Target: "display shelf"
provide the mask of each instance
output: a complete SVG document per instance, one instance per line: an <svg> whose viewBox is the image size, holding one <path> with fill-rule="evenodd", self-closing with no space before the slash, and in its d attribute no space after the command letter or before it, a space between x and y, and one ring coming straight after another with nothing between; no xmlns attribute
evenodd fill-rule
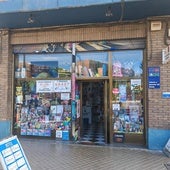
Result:
<svg viewBox="0 0 170 170"><path fill-rule="evenodd" d="M95 81L104 80L109 80L109 77L107 76L103 76L105 77L76 77L76 80L86 80L84 81L89 80L89 81L92 80L97 80Z"/></svg>
<svg viewBox="0 0 170 170"><path fill-rule="evenodd" d="M30 80L34 81L39 80L44 80L44 78L15 78L16 81L32 81ZM62 78L45 78L45 80L69 80L72 78L70 77L66 77Z"/></svg>
<svg viewBox="0 0 170 170"><path fill-rule="evenodd" d="M133 133L117 132L113 131L113 141L116 143L127 143L131 144L134 143L142 145L146 144L144 142L144 137L143 133Z"/></svg>

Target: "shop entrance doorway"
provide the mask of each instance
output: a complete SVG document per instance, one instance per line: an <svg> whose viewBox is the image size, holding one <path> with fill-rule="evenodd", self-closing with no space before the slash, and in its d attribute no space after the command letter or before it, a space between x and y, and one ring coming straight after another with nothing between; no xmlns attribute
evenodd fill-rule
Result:
<svg viewBox="0 0 170 170"><path fill-rule="evenodd" d="M106 133L107 129L106 111L105 106L105 101L106 103L105 96L105 87L107 83L106 83L103 81L99 81L95 82L82 82L82 91L81 95L82 103L81 126L81 142L85 142L93 144L105 144L107 141Z"/></svg>

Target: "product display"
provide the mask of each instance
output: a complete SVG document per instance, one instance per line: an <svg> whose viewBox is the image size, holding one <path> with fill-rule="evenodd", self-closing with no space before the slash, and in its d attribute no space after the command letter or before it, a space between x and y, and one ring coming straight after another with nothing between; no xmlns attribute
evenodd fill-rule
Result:
<svg viewBox="0 0 170 170"><path fill-rule="evenodd" d="M108 76L108 57L106 55L102 54L102 55L98 53L89 53L85 55L82 52L80 55L79 53L76 59L76 73L77 77L99 77Z"/></svg>
<svg viewBox="0 0 170 170"><path fill-rule="evenodd" d="M16 97L18 99L18 96L20 100L17 100L16 101L16 111L17 115L16 120L16 127L20 127L21 129L21 135L45 136L51 136L51 130L69 130L71 125L70 123L71 117L71 107L70 98L62 97L60 97L65 95L65 93L64 92L50 93L41 93L27 94L31 91L28 87L27 91L22 91L23 95L21 98L21 93L18 92L18 89L22 89L17 86ZM21 84L23 86L29 82L22 81ZM69 96L70 96L68 92L67 94ZM33 85L36 86L36 83Z"/></svg>
<svg viewBox="0 0 170 170"><path fill-rule="evenodd" d="M15 129L20 135L33 136L41 136L50 137L54 136L56 137L54 133L57 131L67 131L69 136L71 125L71 79L58 79L62 70L65 70L65 72L70 72L68 65L67 68L69 69L62 68L65 59L57 59L61 62L56 61L56 56L53 60L55 61L42 61L39 59L38 61L34 61L32 56L19 55L16 59L15 86L15 113L14 117L15 123ZM44 56L41 56L43 60Z"/></svg>
<svg viewBox="0 0 170 170"><path fill-rule="evenodd" d="M129 102L121 104L120 109L117 109L113 110L114 114L113 118L114 120L113 126L113 130L117 132L121 132L130 133L128 132L135 133L143 133L143 125L144 121L143 119L142 108L139 102Z"/></svg>
<svg viewBox="0 0 170 170"><path fill-rule="evenodd" d="M113 83L114 86L118 86L115 88L118 90L113 89L112 93L113 97L113 102L112 107L114 115L113 116L113 130L116 131L130 133L128 132L143 133L144 118L142 106L142 102L141 91L142 91L141 86L141 79L130 79L132 80L125 81L121 81L115 80Z"/></svg>
<svg viewBox="0 0 170 170"><path fill-rule="evenodd" d="M113 140L114 142L118 142L121 143L125 141L128 134L139 134L137 135L143 134L144 128L144 114L143 107L142 78L142 63L142 58L139 57L138 60L131 59L131 57L125 54L124 55L123 57L118 55L118 57L116 57L116 53L113 58L112 73L113 79L112 100L112 109L113 113L112 118ZM138 55L132 53L131 55L135 57L138 57ZM140 61L141 58L141 63Z"/></svg>

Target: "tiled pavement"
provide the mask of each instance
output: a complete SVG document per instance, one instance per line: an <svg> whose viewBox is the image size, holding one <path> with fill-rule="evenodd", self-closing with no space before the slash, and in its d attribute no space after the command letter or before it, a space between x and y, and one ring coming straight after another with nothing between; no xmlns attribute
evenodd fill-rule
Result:
<svg viewBox="0 0 170 170"><path fill-rule="evenodd" d="M154 151L150 151L146 149L136 148L131 148L107 146L86 145L70 143L44 139L25 139L21 138L23 139L19 139L23 149L30 164L32 170L105 170L103 169L110 170L167 170L164 164L170 163L170 158L166 157L162 152Z"/></svg>

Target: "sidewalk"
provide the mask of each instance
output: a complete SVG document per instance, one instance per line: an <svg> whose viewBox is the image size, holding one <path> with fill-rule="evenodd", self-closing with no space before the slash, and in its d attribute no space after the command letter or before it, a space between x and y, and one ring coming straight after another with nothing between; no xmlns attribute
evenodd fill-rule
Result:
<svg viewBox="0 0 170 170"><path fill-rule="evenodd" d="M161 152L157 151L150 151L146 149L117 147L110 146L106 146L86 145L61 142L52 140L40 139L23 139L19 139L19 140L25 153L32 170L92 170L150 170L167 170L166 164L170 163L170 159Z"/></svg>

